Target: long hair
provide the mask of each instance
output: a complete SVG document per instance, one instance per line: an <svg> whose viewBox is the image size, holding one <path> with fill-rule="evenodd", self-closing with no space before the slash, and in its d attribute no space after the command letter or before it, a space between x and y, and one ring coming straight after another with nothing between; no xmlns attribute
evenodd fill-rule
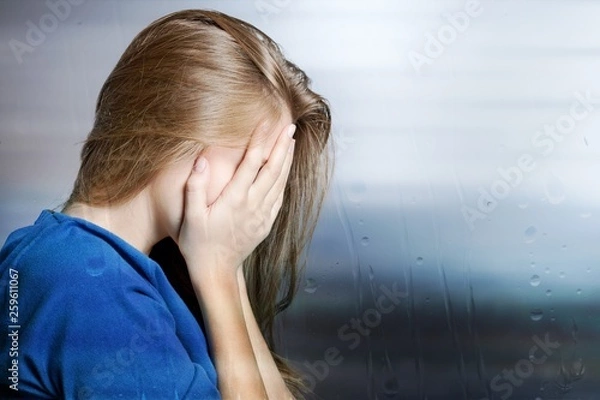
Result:
<svg viewBox="0 0 600 400"><path fill-rule="evenodd" d="M305 264L302 255L313 233L330 180L333 162L330 137L331 117L327 101L310 89L310 80L303 71L284 57L278 45L264 33L248 23L215 11L185 10L167 15L155 21L139 33L128 47L105 82L98 96L94 124L81 152L81 164L72 193L64 207L77 203L101 206L126 202L143 190L163 168L210 145L238 147L247 142L251 132L266 116L276 122L284 112L289 112L296 127L294 158L284 195L284 202L269 235L243 263L249 297L254 314L286 384L295 396L302 397L303 385L299 375L275 352L274 321L277 314L288 307L297 290L299 277ZM202 320L199 307L192 290L184 259L172 238L167 238L154 246L150 256L159 263L200 324Z"/></svg>

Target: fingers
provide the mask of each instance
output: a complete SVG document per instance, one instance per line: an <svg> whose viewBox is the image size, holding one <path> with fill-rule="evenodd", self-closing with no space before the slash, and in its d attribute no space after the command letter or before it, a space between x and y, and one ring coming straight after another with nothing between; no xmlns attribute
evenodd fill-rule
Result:
<svg viewBox="0 0 600 400"><path fill-rule="evenodd" d="M258 172L262 166L262 147L258 145L259 140L258 137L261 137L268 131L269 125L263 122L259 127L252 132L251 139L242 161L231 180L223 192L223 196L229 196L236 193L248 193L250 187L254 181Z"/></svg>
<svg viewBox="0 0 600 400"><path fill-rule="evenodd" d="M272 223L274 222L281 208L283 203L285 190L281 190L271 209L271 219Z"/></svg>
<svg viewBox="0 0 600 400"><path fill-rule="evenodd" d="M260 171L251 189L251 195L261 199L266 199L267 196L280 179L282 173L285 169L285 163L291 157L290 148L293 142L292 136L295 130L295 125L289 125L279 137L275 145L267 162Z"/></svg>
<svg viewBox="0 0 600 400"><path fill-rule="evenodd" d="M205 157L201 156L196 159L192 171L186 183L185 196L185 205L186 214L192 218L196 218L202 215L206 210L207 206L207 192L206 188L209 180L209 169L208 162Z"/></svg>
<svg viewBox="0 0 600 400"><path fill-rule="evenodd" d="M284 164L281 169L278 177L264 198L264 202L267 207L275 207L278 200L283 194L288 178L293 160L294 152L295 141L292 142L286 153L286 156Z"/></svg>

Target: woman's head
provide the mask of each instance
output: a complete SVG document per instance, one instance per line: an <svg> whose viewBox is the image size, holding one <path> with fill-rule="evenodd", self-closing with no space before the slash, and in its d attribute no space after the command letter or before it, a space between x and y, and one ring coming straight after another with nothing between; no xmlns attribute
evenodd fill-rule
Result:
<svg viewBox="0 0 600 400"><path fill-rule="evenodd" d="M149 185L146 198L152 202L153 218L154 225L162 236L177 237L181 226L184 208L184 189L194 162L201 156L207 160L210 166L208 170L209 178L206 189L207 204L212 204L221 194L236 172L245 155L247 146L230 147L217 145L205 146L199 156L187 157L176 162L171 163L159 172ZM269 159L280 133L293 127L289 113L285 112L278 121L271 121L266 116L265 125L260 124L259 128L247 135L252 135L252 146L260 151L264 163Z"/></svg>
<svg viewBox="0 0 600 400"><path fill-rule="evenodd" d="M299 126L296 135L298 148L302 147L302 141L319 150L323 148L327 139L329 119L324 100L307 89L307 78L300 70L283 58L276 44L250 25L221 13L198 10L187 10L168 15L156 21L139 33L129 46L104 84L98 97L95 124L83 148L81 173L76 182L72 200L101 205L124 202L138 193L168 164L190 156L209 146L244 149L254 128L266 118L274 122L287 115L301 125L313 115L321 126L318 133L300 135L311 126Z"/></svg>
<svg viewBox="0 0 600 400"><path fill-rule="evenodd" d="M275 314L288 305L295 291L300 256L314 228L331 172L328 143L331 122L329 108L325 100L309 89L309 80L303 71L284 58L278 46L263 33L247 23L217 12L198 10L186 10L162 17L140 32L125 51L103 86L98 97L94 126L82 149L80 170L67 205L82 203L94 206L106 206L124 203L148 187L166 171L176 171L204 151L214 172L208 201L213 201L233 174L256 127L266 121L274 126L291 123L296 125L294 159L285 191L284 203L269 236L256 249L244 264L250 298L257 319L272 346L271 331ZM181 259L172 241L155 253L173 252L173 257L161 257L165 260ZM265 137L264 146L267 158L276 138Z"/></svg>

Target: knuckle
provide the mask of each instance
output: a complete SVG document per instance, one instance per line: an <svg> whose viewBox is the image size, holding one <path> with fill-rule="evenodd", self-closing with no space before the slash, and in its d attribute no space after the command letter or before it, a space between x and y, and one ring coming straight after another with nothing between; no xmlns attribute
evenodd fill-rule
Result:
<svg viewBox="0 0 600 400"><path fill-rule="evenodd" d="M280 175L280 171L279 171L271 165L267 165L267 166L263 168L264 173L266 174L268 178L272 180L276 180L279 176Z"/></svg>
<svg viewBox="0 0 600 400"><path fill-rule="evenodd" d="M245 225L246 227L246 232L250 234L254 234L259 231L260 231L262 224L262 220L259 216L255 214L254 216L250 217L247 221Z"/></svg>
<svg viewBox="0 0 600 400"><path fill-rule="evenodd" d="M258 151L255 151L249 155L248 162L248 163L253 169L257 169L261 167L263 164L263 159L261 153L260 155Z"/></svg>
<svg viewBox="0 0 600 400"><path fill-rule="evenodd" d="M264 215L259 213L255 213L253 217L249 219L247 226L247 231L252 235L262 240L266 237L269 231L268 220L264 216Z"/></svg>

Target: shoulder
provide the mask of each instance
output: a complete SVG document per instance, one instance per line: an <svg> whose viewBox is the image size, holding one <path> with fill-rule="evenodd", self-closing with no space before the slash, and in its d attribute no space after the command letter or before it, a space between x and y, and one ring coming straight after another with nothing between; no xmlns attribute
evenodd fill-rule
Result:
<svg viewBox="0 0 600 400"><path fill-rule="evenodd" d="M82 220L45 210L33 225L17 230L11 234L0 252L0 273L5 275L8 269L17 270L24 284L33 286L37 289L72 288L81 285L87 285L91 289L95 286L106 284L123 284L128 281L142 283L152 283L158 267L153 261L108 231Z"/></svg>
<svg viewBox="0 0 600 400"><path fill-rule="evenodd" d="M34 225L22 229L10 236L0 255L0 286L4 289L12 281L18 285L19 297L23 301L19 308L21 318L31 323L30 329L50 324L55 332L76 328L78 330L100 324L122 324L135 316L141 319L146 315L153 315L172 325L172 315L156 282L156 269L160 269L154 262L141 253L137 254L109 232L100 230L91 225L87 226L74 219L56 217L45 210Z"/></svg>
<svg viewBox="0 0 600 400"><path fill-rule="evenodd" d="M114 323L131 319L135 315L142 320L148 313L172 323L172 317L164 298L158 287L156 280L158 265L110 233L72 218L64 218L44 210L34 225L18 230L10 236L0 254L0 285L7 286L11 280L18 284L19 298L23 300L20 308L21 318L30 322L36 322L31 328L50 323L56 331L73 328L79 324L78 330L99 324Z"/></svg>

